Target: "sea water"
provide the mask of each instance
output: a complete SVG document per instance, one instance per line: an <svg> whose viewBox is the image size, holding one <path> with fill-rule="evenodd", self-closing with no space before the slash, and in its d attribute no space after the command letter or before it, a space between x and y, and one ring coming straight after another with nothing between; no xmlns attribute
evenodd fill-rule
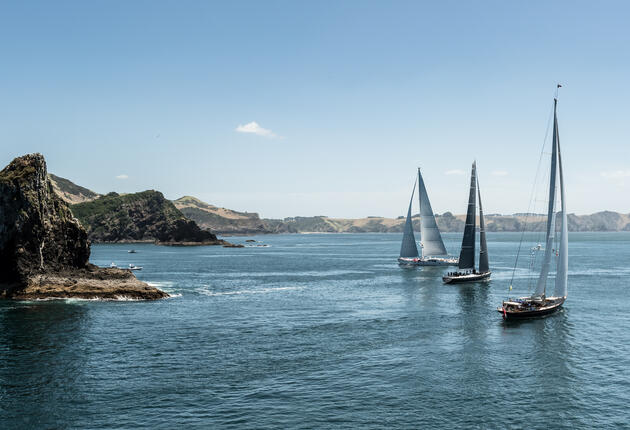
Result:
<svg viewBox="0 0 630 430"><path fill-rule="evenodd" d="M168 292L173 298L152 302L60 301L0 302L0 429L178 428L402 428L581 428L629 426L630 395L630 303L627 292L630 275L630 233L570 233L569 297L563 310L547 318L506 324L496 309L507 295L526 295L534 274L528 267L533 238L521 246L522 265L513 271L521 236L516 233L489 233L488 238L492 280L486 283L443 285L441 275L452 268L401 268L396 264L401 234L328 234L257 236L270 247L168 247L148 245L93 245L91 261L100 266L133 264L144 267L137 277ZM445 234L446 247L457 256L461 234ZM514 273L513 292L508 290ZM228 238L243 243L247 238Z"/></svg>

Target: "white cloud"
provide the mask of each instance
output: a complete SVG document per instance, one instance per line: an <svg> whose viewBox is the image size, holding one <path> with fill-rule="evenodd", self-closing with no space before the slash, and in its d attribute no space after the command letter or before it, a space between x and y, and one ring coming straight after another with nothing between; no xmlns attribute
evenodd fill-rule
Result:
<svg viewBox="0 0 630 430"><path fill-rule="evenodd" d="M128 175L124 174L120 174L115 177L117 179L123 180L128 179Z"/></svg>
<svg viewBox="0 0 630 430"><path fill-rule="evenodd" d="M493 176L506 176L508 175L508 171L504 170L494 170L492 173Z"/></svg>
<svg viewBox="0 0 630 430"><path fill-rule="evenodd" d="M466 173L465 171L458 169L452 169L454 170L449 170L444 172L445 175L465 175Z"/></svg>
<svg viewBox="0 0 630 430"><path fill-rule="evenodd" d="M278 136L270 130L261 127L257 122L253 121L244 125L239 125L235 130L241 133L249 133L270 138L274 138Z"/></svg>
<svg viewBox="0 0 630 430"><path fill-rule="evenodd" d="M608 179L620 179L630 177L630 170L616 170L612 171L603 171L601 172L601 176Z"/></svg>

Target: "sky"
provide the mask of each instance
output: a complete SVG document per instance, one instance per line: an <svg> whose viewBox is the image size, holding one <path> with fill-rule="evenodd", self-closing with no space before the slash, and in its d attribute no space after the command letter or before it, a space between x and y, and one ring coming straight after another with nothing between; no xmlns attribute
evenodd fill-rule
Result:
<svg viewBox="0 0 630 430"><path fill-rule="evenodd" d="M0 2L0 165L5 166L16 156L39 151L46 156L49 171L100 193L160 190L171 200L189 194L218 206L255 213L268 218L320 215L337 217L396 216L405 214L417 167L421 167L435 213L465 213L471 162L476 159L485 213L510 213L527 211L557 83L561 83L558 112L566 185L568 213L586 214L606 210L630 213L630 82L630 4L622 1L514 1L329 1L307 2L283 1L94 1Z"/></svg>

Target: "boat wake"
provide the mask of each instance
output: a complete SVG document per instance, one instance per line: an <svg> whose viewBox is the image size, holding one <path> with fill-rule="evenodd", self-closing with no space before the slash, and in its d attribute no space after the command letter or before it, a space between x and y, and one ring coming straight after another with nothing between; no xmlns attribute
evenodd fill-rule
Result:
<svg viewBox="0 0 630 430"><path fill-rule="evenodd" d="M228 296L237 295L260 294L265 294L286 291L302 290L305 287L291 286L286 287L274 287L264 288L253 290L220 291L211 291L206 289L197 291L200 293L209 296Z"/></svg>

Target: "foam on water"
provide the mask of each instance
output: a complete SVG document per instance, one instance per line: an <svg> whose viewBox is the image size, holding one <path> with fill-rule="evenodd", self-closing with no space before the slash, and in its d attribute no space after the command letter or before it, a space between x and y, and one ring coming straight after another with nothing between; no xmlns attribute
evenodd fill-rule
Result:
<svg viewBox="0 0 630 430"><path fill-rule="evenodd" d="M197 291L202 294L208 296L225 296L238 295L261 294L266 294L287 291L301 290L304 287L290 286L285 287L277 287L263 288L254 290L250 290L244 289L245 290L225 291L215 291L207 289L198 289Z"/></svg>

